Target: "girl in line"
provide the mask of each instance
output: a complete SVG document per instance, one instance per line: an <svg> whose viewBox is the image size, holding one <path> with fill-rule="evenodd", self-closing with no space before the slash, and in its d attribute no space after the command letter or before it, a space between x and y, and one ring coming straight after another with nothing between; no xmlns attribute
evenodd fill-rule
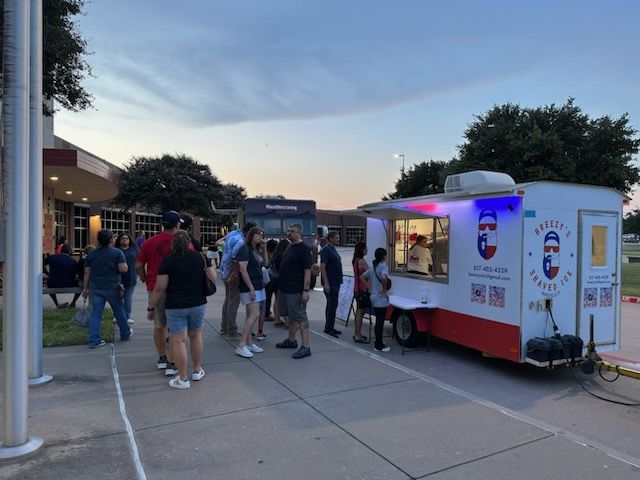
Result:
<svg viewBox="0 0 640 480"><path fill-rule="evenodd" d="M375 331L375 339L374 350L380 352L388 352L392 349L383 343L383 333L384 323L389 302L387 287L388 273L388 268L386 264L387 251L383 248L375 249L373 265L362 275L362 281L368 282L370 286L371 296L371 302L376 316Z"/></svg>
<svg viewBox="0 0 640 480"><path fill-rule="evenodd" d="M361 276L368 270L368 264L364 258L367 254L367 247L364 241L358 241L355 246L352 263L354 274L354 293L357 304L357 308L355 316L354 333L353 340L357 343L368 343L368 338L361 334L362 321L365 313L372 306L368 295L369 289L366 281L362 281Z"/></svg>
<svg viewBox="0 0 640 480"><path fill-rule="evenodd" d="M248 233L244 244L240 248L236 256L238 262L240 277L239 286L240 300L246 309L246 319L238 346L235 350L236 354L245 358L252 358L254 353L260 353L265 350L251 342L251 335L253 327L260 314L260 303L266 299L262 270L262 266L267 262L266 242L263 231L258 227L253 227Z"/></svg>

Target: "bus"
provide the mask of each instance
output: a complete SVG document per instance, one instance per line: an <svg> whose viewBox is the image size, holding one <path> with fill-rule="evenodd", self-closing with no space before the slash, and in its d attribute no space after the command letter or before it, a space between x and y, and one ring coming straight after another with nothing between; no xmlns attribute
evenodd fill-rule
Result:
<svg viewBox="0 0 640 480"><path fill-rule="evenodd" d="M290 224L301 224L303 241L312 248L317 240L316 217L316 205L314 200L298 200L274 198L247 198L241 208L239 225L253 220L264 231L267 238L280 239L287 238L287 229Z"/></svg>

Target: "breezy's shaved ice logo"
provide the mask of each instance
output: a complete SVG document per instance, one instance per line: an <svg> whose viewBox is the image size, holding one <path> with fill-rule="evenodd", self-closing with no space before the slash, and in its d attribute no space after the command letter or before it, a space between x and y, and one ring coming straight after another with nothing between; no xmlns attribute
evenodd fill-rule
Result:
<svg viewBox="0 0 640 480"><path fill-rule="evenodd" d="M555 219L549 219L537 222L532 227L529 234L532 240L526 242L532 244L527 256L531 259L529 277L540 290L543 296L556 296L560 294L562 288L575 282L573 268L575 255L572 229L565 222ZM564 246L561 253L561 240ZM561 254L563 258L561 262Z"/></svg>
<svg viewBox="0 0 640 480"><path fill-rule="evenodd" d="M480 211L478 225L478 234L477 245L479 254L486 260L490 259L495 255L497 248L497 215L495 211L496 210L488 209Z"/></svg>
<svg viewBox="0 0 640 480"><path fill-rule="evenodd" d="M551 280L557 276L560 268L560 236L554 231L549 231L544 238L543 271L546 277Z"/></svg>

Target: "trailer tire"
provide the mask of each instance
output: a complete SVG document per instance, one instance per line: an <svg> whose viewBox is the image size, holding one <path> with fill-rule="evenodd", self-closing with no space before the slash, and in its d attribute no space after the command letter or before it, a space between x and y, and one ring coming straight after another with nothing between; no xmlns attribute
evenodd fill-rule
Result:
<svg viewBox="0 0 640 480"><path fill-rule="evenodd" d="M415 347L418 343L419 337L414 316L411 312L398 310L394 310L392 317L393 327L393 336L399 345L409 348Z"/></svg>

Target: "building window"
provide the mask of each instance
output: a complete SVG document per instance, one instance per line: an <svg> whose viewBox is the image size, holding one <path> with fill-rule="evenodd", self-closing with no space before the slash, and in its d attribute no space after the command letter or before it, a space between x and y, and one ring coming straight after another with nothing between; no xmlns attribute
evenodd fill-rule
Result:
<svg viewBox="0 0 640 480"><path fill-rule="evenodd" d="M448 275L448 265L449 249L448 242L449 218L425 217L416 219L400 220L392 222L393 240L392 258L390 263L392 271L400 273L407 273L419 275L428 278L435 278L446 279Z"/></svg>
<svg viewBox="0 0 640 480"><path fill-rule="evenodd" d="M342 231L342 227L339 225L329 225L328 228L329 231L334 231L338 233L340 237L340 245L344 245L346 244L346 240L347 239L343 238Z"/></svg>
<svg viewBox="0 0 640 480"><path fill-rule="evenodd" d="M88 230L89 208L81 205L74 205L74 239L73 248L76 253L87 245L88 245Z"/></svg>
<svg viewBox="0 0 640 480"><path fill-rule="evenodd" d="M344 245L355 245L357 242L365 240L365 231L364 227L354 226L346 226L346 237L344 241Z"/></svg>
<svg viewBox="0 0 640 480"><path fill-rule="evenodd" d="M146 213L136 213L135 226L136 232L142 231L147 239L161 231L161 215L152 214Z"/></svg>
<svg viewBox="0 0 640 480"><path fill-rule="evenodd" d="M66 237L67 233L68 220L67 209L67 203L56 199L54 208L55 226L55 242L62 236Z"/></svg>
<svg viewBox="0 0 640 480"><path fill-rule="evenodd" d="M212 241L221 237L222 235L222 228L220 225L209 219L201 219L200 228L200 235L203 245L207 245Z"/></svg>
<svg viewBox="0 0 640 480"><path fill-rule="evenodd" d="M121 233L130 233L130 221L131 213L115 209L105 208L101 208L101 222L102 228L110 230L117 235Z"/></svg>

